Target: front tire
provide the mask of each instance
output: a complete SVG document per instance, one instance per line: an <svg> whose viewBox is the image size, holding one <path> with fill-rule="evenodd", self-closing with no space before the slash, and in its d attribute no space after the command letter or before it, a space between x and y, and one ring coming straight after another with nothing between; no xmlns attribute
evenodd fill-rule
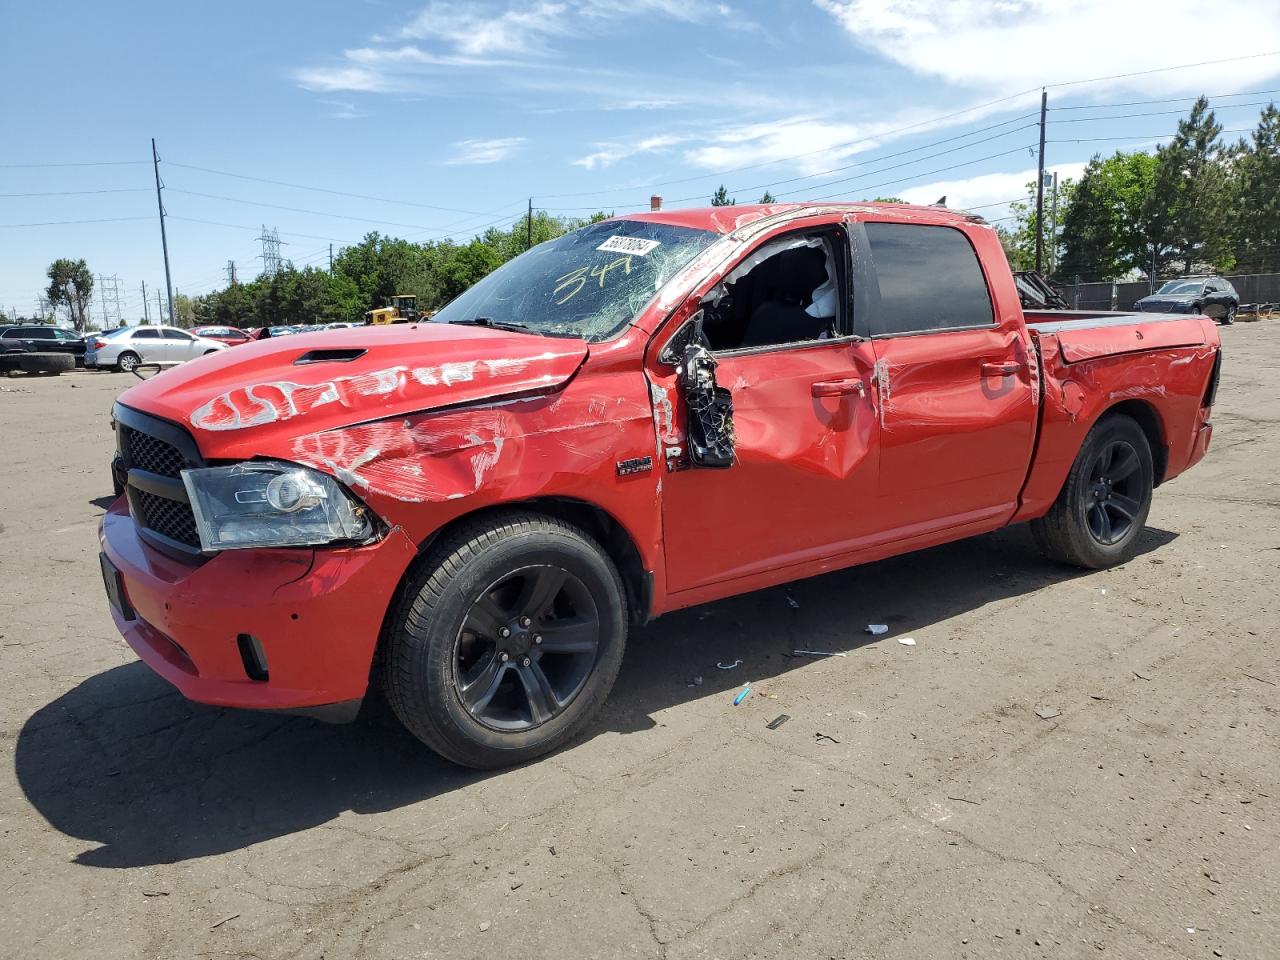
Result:
<svg viewBox="0 0 1280 960"><path fill-rule="evenodd" d="M580 733L608 696L621 664L628 623L626 596L617 568L602 548L579 528L556 518L528 512L510 512L479 519L439 542L409 580L385 641L384 680L389 703L403 724L426 745L455 763L479 769L518 764L555 750Z"/></svg>
<svg viewBox="0 0 1280 960"><path fill-rule="evenodd" d="M117 369L121 372L131 372L137 368L141 362L139 356L135 353L126 351L119 356L117 362Z"/></svg>
<svg viewBox="0 0 1280 960"><path fill-rule="evenodd" d="M1089 569L1100 569L1124 563L1134 556L1150 510L1154 480L1153 456L1145 432L1132 418L1121 414L1107 415L1090 430L1054 505L1044 517L1031 522L1032 533L1042 550L1051 558Z"/></svg>

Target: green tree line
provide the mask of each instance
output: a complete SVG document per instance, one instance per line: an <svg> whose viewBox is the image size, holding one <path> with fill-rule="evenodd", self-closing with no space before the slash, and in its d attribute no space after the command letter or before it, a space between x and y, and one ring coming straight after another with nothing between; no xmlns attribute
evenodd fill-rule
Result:
<svg viewBox="0 0 1280 960"><path fill-rule="evenodd" d="M1048 195L1045 201L1045 269L1058 281L1115 279L1154 272L1159 277L1197 272L1250 273L1280 271L1280 112L1273 103L1265 107L1251 136L1229 144L1221 139L1222 127L1203 96L1180 122L1175 137L1152 153L1119 151L1107 157L1094 155L1078 180L1059 183L1055 240ZM1032 182L1026 200L1013 204L1014 224L1010 229L997 226L1014 269L1033 268L1037 223Z"/></svg>
<svg viewBox="0 0 1280 960"><path fill-rule="evenodd" d="M422 244L369 232L360 243L344 248L334 256L332 271L308 266L300 269L287 262L276 273L233 284L201 296L176 298L175 306L178 322L184 325L226 325L242 327L362 320L366 311L383 306L392 295L416 294L419 311L431 311L445 304L494 269L529 247L609 216L601 211L585 221L557 218L535 211L531 218L525 216L508 229L491 228L465 242L431 241Z"/></svg>

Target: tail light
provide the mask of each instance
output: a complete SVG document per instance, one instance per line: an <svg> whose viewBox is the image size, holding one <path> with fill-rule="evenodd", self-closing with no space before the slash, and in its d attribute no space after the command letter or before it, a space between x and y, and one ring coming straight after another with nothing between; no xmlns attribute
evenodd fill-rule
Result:
<svg viewBox="0 0 1280 960"><path fill-rule="evenodd" d="M95 339L92 344L92 346L95 351L104 349L106 345L105 341L99 339Z"/></svg>
<svg viewBox="0 0 1280 960"><path fill-rule="evenodd" d="M1222 353L1220 348L1216 354L1209 382L1202 403L1202 407L1207 408L1211 408L1215 403L1221 375Z"/></svg>

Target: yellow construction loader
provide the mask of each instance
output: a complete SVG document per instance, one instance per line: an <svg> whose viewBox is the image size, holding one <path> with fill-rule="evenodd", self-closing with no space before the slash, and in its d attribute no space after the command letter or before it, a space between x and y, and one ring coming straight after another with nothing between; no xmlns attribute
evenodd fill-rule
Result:
<svg viewBox="0 0 1280 960"><path fill-rule="evenodd" d="M419 319L415 295L396 295L388 299L387 306L368 311L365 315L366 322L373 325L380 325L413 322Z"/></svg>

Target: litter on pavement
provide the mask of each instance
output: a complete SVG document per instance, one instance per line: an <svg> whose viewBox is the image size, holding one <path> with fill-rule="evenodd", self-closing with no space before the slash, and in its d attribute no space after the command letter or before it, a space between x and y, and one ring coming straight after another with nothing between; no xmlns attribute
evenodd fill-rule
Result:
<svg viewBox="0 0 1280 960"><path fill-rule="evenodd" d="M789 715L785 714L781 714L766 725L768 730L775 730L790 719Z"/></svg>
<svg viewBox="0 0 1280 960"><path fill-rule="evenodd" d="M751 689L748 683L736 696L732 702L735 707L741 704L748 696L751 690Z"/></svg>
<svg viewBox="0 0 1280 960"><path fill-rule="evenodd" d="M730 670L737 667L743 663L742 659L737 659L731 663L718 662L717 667L722 670Z"/></svg>
<svg viewBox="0 0 1280 960"><path fill-rule="evenodd" d="M910 646L916 646L916 639L909 637L903 637L898 639L898 642L903 645Z"/></svg>
<svg viewBox="0 0 1280 960"><path fill-rule="evenodd" d="M888 624L868 624L865 629L867 633L878 636L888 632Z"/></svg>
<svg viewBox="0 0 1280 960"><path fill-rule="evenodd" d="M802 650L798 649L792 651L792 656L825 657L847 657L847 653L843 652L818 651L810 650Z"/></svg>

